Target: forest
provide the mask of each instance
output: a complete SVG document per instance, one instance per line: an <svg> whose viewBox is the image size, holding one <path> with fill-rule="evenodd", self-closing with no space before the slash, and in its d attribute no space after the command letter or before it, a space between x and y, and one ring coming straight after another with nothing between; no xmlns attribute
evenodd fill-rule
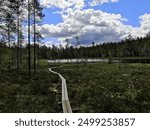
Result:
<svg viewBox="0 0 150 130"><path fill-rule="evenodd" d="M117 58L124 58L133 57L133 58L137 57L149 59L148 58L150 55L150 32L143 38L133 38L130 33L127 38L121 41L112 43L113 42L107 43L102 43L96 44L93 42L88 46L83 46L80 41L80 37L76 35L76 44L72 45L68 39L64 40L67 42L65 46L61 44L57 46L53 44L51 47L47 47L42 41L43 38L41 32L37 29L37 25L41 23L44 16L42 12L43 8L40 5L38 0L31 0L33 1L28 0L28 2L24 0L19 1L15 0L0 1L0 12L1 10L0 17L0 68L16 68L17 73L19 73L20 68L25 67L28 71L30 77L31 71L33 68L35 73L37 65L40 59L69 59L78 58L82 59L93 58L110 58L108 59ZM26 26L27 34L24 33L24 26Z"/></svg>
<svg viewBox="0 0 150 130"><path fill-rule="evenodd" d="M119 42L115 42L113 43L111 42L109 43L95 44L93 41L90 46L82 46L82 42L81 44L77 39L77 44L75 45L71 45L69 44L69 40L66 40L67 42L66 46L64 47L61 46L57 47L53 45L51 48L47 48L47 50L45 46L45 55L43 53L42 56L46 59L56 59L81 58L106 58L113 57L111 58L128 57L149 57L150 55L150 36L149 32L145 38L141 38L133 39L131 35L129 33L129 35L126 39ZM44 47L42 48L43 50L44 48Z"/></svg>
<svg viewBox="0 0 150 130"><path fill-rule="evenodd" d="M6 0L4 1L0 1L0 50L0 66L2 67L6 66L10 68L15 64L17 72L19 75L20 66L22 66L24 59L27 59L27 63L29 76L30 78L31 72L31 68L32 60L33 58L34 70L35 72L36 70L36 50L37 42L39 42L42 37L38 29L37 30L37 25L40 24L44 15L42 12L43 8L40 5L38 0L27 0L29 1L23 0L19 0L21 1L15 0ZM31 42L33 45L33 52L31 49ZM27 52L23 52L25 45L27 49L24 50ZM34 52L33 53L33 54L30 53Z"/></svg>
<svg viewBox="0 0 150 130"><path fill-rule="evenodd" d="M41 33L36 26L40 25L44 16L42 12L43 8L39 4L38 0L7 0L3 1L1 0L0 3L0 112L61 112L60 101L61 101L59 93L54 90L60 91L60 81L56 75L51 74L48 70L49 67L58 67L56 71L60 72L67 80L69 88L69 95L74 111L81 112L150 112L150 86L149 76L150 74L150 32L145 37L133 38L131 34L125 39L117 42L101 43L97 44L93 42L87 46L83 45L80 41L80 37L76 36L76 44L74 45L70 43L69 39L66 39L66 45L61 44L57 46L53 44L50 48L42 42L43 38ZM101 58L109 59L109 63L88 63L68 64L70 63L62 64L54 64L46 63L48 59L56 60L57 59L87 59L92 58L103 59ZM114 59L118 59L120 63L110 63Z"/></svg>

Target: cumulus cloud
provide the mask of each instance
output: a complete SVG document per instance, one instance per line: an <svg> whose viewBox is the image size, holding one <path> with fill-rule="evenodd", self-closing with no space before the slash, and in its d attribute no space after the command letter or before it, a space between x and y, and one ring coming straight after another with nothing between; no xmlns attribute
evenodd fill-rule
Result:
<svg viewBox="0 0 150 130"><path fill-rule="evenodd" d="M145 14L139 17L141 25L140 29L139 27L140 31L143 31L144 34L148 34L146 33L150 32L150 14Z"/></svg>
<svg viewBox="0 0 150 130"><path fill-rule="evenodd" d="M103 12L99 10L89 9L82 9L85 5L85 0L41 0L43 6L52 7L57 7L61 9L62 9L61 14L60 14L63 20L64 21L55 25L53 24L45 24L39 27L44 37L49 38L54 38L58 39L57 45L59 42L64 44L65 39L69 39L69 40L71 44L75 44L77 43L76 36L78 36L81 44L91 44L92 42L99 43L107 42L112 41L118 41L124 39L130 34L135 38L138 37L144 37L149 31L150 33L150 14L145 14L139 17L140 23L140 27L136 27L136 28L130 25L126 25L125 23L127 20L120 15L122 14L116 14ZM108 2L117 2L120 0L92 0L90 5L94 6ZM50 44L52 43L51 41Z"/></svg>
<svg viewBox="0 0 150 130"><path fill-rule="evenodd" d="M70 7L74 7L76 9L81 9L85 6L86 0L40 0L41 5L47 8L56 7L61 9L65 9ZM120 0L93 0L89 2L89 5L92 6L103 5L101 4L112 2L117 2Z"/></svg>
<svg viewBox="0 0 150 130"><path fill-rule="evenodd" d="M88 3L92 6L95 6L105 4L103 3L114 2L118 2L120 0L92 0L92 2Z"/></svg>
<svg viewBox="0 0 150 130"><path fill-rule="evenodd" d="M41 5L47 8L58 7L56 8L65 9L70 7L74 7L76 9L80 9L84 7L84 0L40 0Z"/></svg>
<svg viewBox="0 0 150 130"><path fill-rule="evenodd" d="M51 25L46 24L41 26L42 33L43 33L45 37L55 37L63 39L68 38L69 38L72 43L75 43L75 36L77 36L78 35L80 39L80 42L84 44L89 44L93 41L97 43L102 42L110 41L114 41L118 40L124 35L130 32L133 28L130 26L124 25L123 22L126 21L120 14L111 14L100 11L100 10L87 9L85 10L77 10L68 12L68 14L63 15L63 23L60 23L56 25L51 24Z"/></svg>

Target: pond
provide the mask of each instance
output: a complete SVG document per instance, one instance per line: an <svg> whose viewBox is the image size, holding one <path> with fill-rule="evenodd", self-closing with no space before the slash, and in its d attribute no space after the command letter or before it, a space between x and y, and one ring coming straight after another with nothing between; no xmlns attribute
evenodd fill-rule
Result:
<svg viewBox="0 0 150 130"><path fill-rule="evenodd" d="M48 60L49 63L70 63L83 62L96 62L107 63L110 61L107 59L57 59L55 60Z"/></svg>

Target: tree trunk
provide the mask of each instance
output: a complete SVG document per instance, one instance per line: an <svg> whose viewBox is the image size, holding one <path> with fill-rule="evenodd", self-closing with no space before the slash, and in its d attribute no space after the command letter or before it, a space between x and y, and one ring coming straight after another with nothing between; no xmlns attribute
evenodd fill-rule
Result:
<svg viewBox="0 0 150 130"><path fill-rule="evenodd" d="M34 1L34 72L36 72L36 24L35 26L36 22L36 13L35 4L35 0Z"/></svg>
<svg viewBox="0 0 150 130"><path fill-rule="evenodd" d="M18 35L17 42L17 74L19 74L19 52L20 38L20 21L19 14L18 12L18 16L17 23L18 24L17 27L18 25L17 34Z"/></svg>
<svg viewBox="0 0 150 130"><path fill-rule="evenodd" d="M31 76L31 59L30 46L30 0L28 0L28 68L29 80Z"/></svg>

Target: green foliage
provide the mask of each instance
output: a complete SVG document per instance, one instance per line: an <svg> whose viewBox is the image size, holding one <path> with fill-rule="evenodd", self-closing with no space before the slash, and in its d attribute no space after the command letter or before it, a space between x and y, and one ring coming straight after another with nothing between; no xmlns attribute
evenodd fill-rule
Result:
<svg viewBox="0 0 150 130"><path fill-rule="evenodd" d="M75 64L62 64L60 68L59 66L57 69L67 80L68 90L72 108L74 109L78 109L78 112L127 112L125 113L132 112L150 112L150 68L149 64L120 64L121 70L120 72L119 65L117 64L89 63L85 65L79 63L79 69L77 72L75 68L76 68Z"/></svg>
<svg viewBox="0 0 150 130"><path fill-rule="evenodd" d="M21 71L19 76L16 74L15 70L11 69L11 70L4 69L0 74L0 112L48 112L60 112L61 108L62 107L58 106L58 100L62 99L58 99L56 93L51 90L56 89L54 88L59 87L58 82L59 84L59 80L57 76L52 74L48 71L48 66L46 65L40 65L38 70L36 74L32 75L32 77L29 81L28 75L26 71ZM55 86L54 84L54 80L56 84Z"/></svg>

